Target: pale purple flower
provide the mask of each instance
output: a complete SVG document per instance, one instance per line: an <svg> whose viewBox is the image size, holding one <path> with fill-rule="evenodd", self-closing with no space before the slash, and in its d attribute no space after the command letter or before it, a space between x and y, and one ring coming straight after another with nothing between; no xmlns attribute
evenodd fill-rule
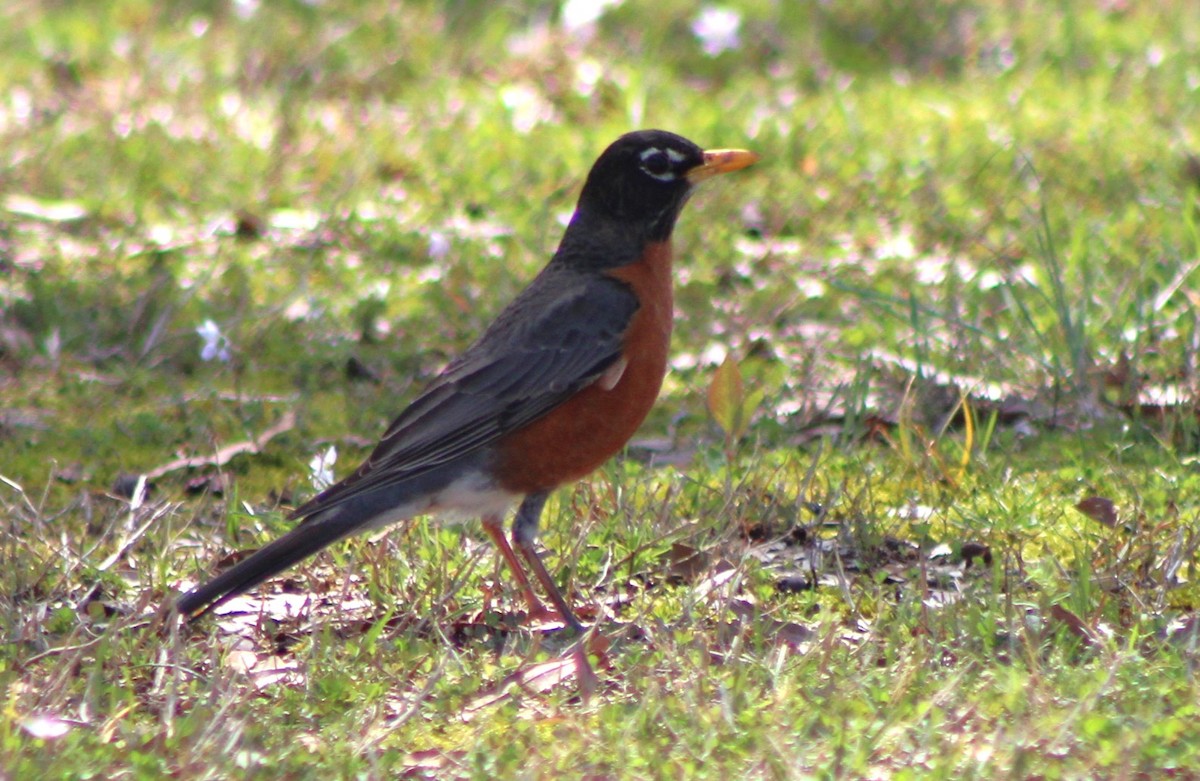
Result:
<svg viewBox="0 0 1200 781"><path fill-rule="evenodd" d="M716 56L725 51L738 48L740 44L740 34L741 16L738 12L731 9L715 6L709 6L704 8L693 22L691 30L701 43L706 55Z"/></svg>
<svg viewBox="0 0 1200 781"><path fill-rule="evenodd" d="M232 356L229 349L230 343L228 339L221 331L218 325L212 319L206 319L201 326L194 329L204 342L200 354L202 360L207 362L216 359L222 362L228 362Z"/></svg>
<svg viewBox="0 0 1200 781"><path fill-rule="evenodd" d="M439 260L445 257L449 253L451 246L450 241L446 234L439 231L433 231L428 236L428 258L435 260Z"/></svg>

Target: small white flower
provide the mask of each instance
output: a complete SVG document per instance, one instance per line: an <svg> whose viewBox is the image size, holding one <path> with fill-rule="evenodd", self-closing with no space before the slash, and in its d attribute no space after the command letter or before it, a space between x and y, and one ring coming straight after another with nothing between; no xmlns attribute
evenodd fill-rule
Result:
<svg viewBox="0 0 1200 781"><path fill-rule="evenodd" d="M622 0L566 0L561 7L561 18L563 26L571 32L595 23L610 7L618 6Z"/></svg>
<svg viewBox="0 0 1200 781"><path fill-rule="evenodd" d="M577 93L584 97L589 97L595 93L597 87L605 77L605 68L596 59L586 58L576 63L574 78L574 87Z"/></svg>
<svg viewBox="0 0 1200 781"><path fill-rule="evenodd" d="M260 4L260 0L235 0L233 7L236 16L243 20L249 19L255 15L259 8Z"/></svg>
<svg viewBox="0 0 1200 781"><path fill-rule="evenodd" d="M44 346L47 354L51 361L56 362L59 360L61 352L61 334L59 328L55 327L44 341Z"/></svg>
<svg viewBox="0 0 1200 781"><path fill-rule="evenodd" d="M229 340L221 331L218 325L212 319L206 319L201 326L196 328L196 333L200 336L204 343L201 349L201 359L206 362L216 359L222 362L228 362L231 357Z"/></svg>
<svg viewBox="0 0 1200 781"><path fill-rule="evenodd" d="M55 715L40 715L23 719L20 723L21 727L32 737L43 740L51 740L59 738L67 734L72 729L72 723Z"/></svg>
<svg viewBox="0 0 1200 781"><path fill-rule="evenodd" d="M319 453L312 458L309 463L310 475L310 481L316 490L323 490L334 483L334 476L333 467L337 459L336 446L330 445L323 453Z"/></svg>
<svg viewBox="0 0 1200 781"><path fill-rule="evenodd" d="M706 54L713 57L727 50L735 49L740 46L740 33L741 15L736 11L724 7L710 6L703 9L692 25L692 32L701 43Z"/></svg>
<svg viewBox="0 0 1200 781"><path fill-rule="evenodd" d="M514 129L521 134L528 134L536 125L554 120L554 108L537 90L528 84L515 83L506 85L500 88L499 95L502 104L508 109Z"/></svg>

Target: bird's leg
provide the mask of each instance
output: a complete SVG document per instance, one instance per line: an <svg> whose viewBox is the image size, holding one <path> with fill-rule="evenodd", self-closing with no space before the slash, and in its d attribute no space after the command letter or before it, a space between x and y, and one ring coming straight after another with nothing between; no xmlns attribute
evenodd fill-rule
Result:
<svg viewBox="0 0 1200 781"><path fill-rule="evenodd" d="M531 615L539 615L549 613L537 597L525 572L504 534L502 516L489 515L482 518L482 523L484 530L497 547L503 559L515 578L519 588L530 609Z"/></svg>
<svg viewBox="0 0 1200 781"><path fill-rule="evenodd" d="M519 507L513 522L512 537L515 547L519 550L566 623L571 629L582 635L585 629L575 616L569 605L539 558L535 546L541 512L548 497L548 493L543 492L527 495Z"/></svg>

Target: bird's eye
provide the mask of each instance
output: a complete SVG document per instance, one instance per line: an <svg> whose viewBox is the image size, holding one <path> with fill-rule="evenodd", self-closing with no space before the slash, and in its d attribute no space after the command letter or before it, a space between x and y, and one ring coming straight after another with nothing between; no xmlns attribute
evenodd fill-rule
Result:
<svg viewBox="0 0 1200 781"><path fill-rule="evenodd" d="M672 160L668 153L658 148L651 148L642 152L640 156L641 169L654 178L664 181L673 181L676 177L672 169Z"/></svg>

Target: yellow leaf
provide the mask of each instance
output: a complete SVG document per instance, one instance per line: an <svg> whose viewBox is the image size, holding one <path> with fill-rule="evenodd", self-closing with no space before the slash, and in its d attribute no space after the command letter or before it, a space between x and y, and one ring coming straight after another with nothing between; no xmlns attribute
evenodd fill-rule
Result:
<svg viewBox="0 0 1200 781"><path fill-rule="evenodd" d="M745 425L744 414L744 385L738 364L731 356L727 356L715 372L707 394L708 407L714 419L729 439L735 439L740 435Z"/></svg>

